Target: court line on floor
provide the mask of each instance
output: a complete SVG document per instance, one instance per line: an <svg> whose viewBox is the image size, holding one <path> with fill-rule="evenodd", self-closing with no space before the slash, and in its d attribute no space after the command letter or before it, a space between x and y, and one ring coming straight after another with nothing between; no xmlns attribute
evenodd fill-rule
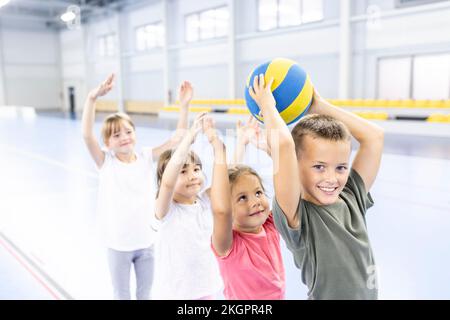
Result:
<svg viewBox="0 0 450 320"><path fill-rule="evenodd" d="M56 300L60 300L62 298L54 293L45 282L49 283L52 287L56 289L64 299L73 300L73 299L60 285L47 274L29 257L18 247L13 242L0 232L0 244L27 270ZM91 171L75 167L42 155L37 153L30 152L6 145L1 144L1 149L8 149L14 153L32 159L56 166L73 173L81 174L94 179L98 179L98 174ZM27 266L28 265L19 258L19 255L31 265L41 275L42 279L33 272L32 268ZM9 244L9 249L5 244L5 242Z"/></svg>
<svg viewBox="0 0 450 320"><path fill-rule="evenodd" d="M56 300L66 299L69 300L73 300L73 298L60 286L32 260L22 251L8 238L4 234L0 232L0 243L13 258L22 265L41 286Z"/></svg>
<svg viewBox="0 0 450 320"><path fill-rule="evenodd" d="M53 159L34 152L30 152L6 145L2 144L0 146L3 149L9 149L13 152L22 156L43 162L60 167L70 172L87 175L87 177L92 178L98 179L98 173L70 165L65 164L64 162L58 161Z"/></svg>

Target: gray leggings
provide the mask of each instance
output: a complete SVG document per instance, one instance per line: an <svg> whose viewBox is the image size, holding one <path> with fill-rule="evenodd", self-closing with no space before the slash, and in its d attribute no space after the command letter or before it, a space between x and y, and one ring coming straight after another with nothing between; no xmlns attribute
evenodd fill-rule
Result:
<svg viewBox="0 0 450 320"><path fill-rule="evenodd" d="M152 245L151 247L133 251L119 251L108 248L108 260L114 292L114 299L123 300L131 300L130 289L130 268L133 263L136 276L136 300L147 300L149 299L151 287L153 282L154 256L154 248Z"/></svg>

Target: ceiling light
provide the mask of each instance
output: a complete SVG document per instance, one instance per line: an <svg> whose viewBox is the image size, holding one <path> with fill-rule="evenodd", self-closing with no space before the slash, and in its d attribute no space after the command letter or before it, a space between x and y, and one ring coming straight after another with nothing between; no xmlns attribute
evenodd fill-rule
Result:
<svg viewBox="0 0 450 320"><path fill-rule="evenodd" d="M0 0L0 7L2 7L6 5L11 1L9 0Z"/></svg>
<svg viewBox="0 0 450 320"><path fill-rule="evenodd" d="M73 21L76 17L75 13L71 11L69 11L65 12L65 13L60 16L62 17L60 17L63 22L68 22Z"/></svg>

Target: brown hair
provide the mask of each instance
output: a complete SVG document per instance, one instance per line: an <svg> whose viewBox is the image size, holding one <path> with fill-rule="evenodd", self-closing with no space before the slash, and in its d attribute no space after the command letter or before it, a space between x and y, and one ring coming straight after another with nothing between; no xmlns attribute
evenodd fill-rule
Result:
<svg viewBox="0 0 450 320"><path fill-rule="evenodd" d="M157 190L156 197L158 197L161 184L162 177L167 165L171 158L173 153L176 150L172 149L171 150L167 150L163 152L160 156L158 160L157 169ZM202 165L201 161L199 157L195 152L191 151L190 151L188 155L188 157L186 163L192 163L196 165L199 165L202 170Z"/></svg>
<svg viewBox="0 0 450 320"><path fill-rule="evenodd" d="M246 174L255 176L258 180L264 192L265 192L261 177L258 174L255 170L248 166L244 165L236 165L234 166L229 168L228 171L228 175L231 187L233 187L236 182L237 182L238 178Z"/></svg>
<svg viewBox="0 0 450 320"><path fill-rule="evenodd" d="M315 137L333 141L350 141L351 135L345 124L328 115L311 114L304 117L300 120L291 132L295 145L296 154L299 155L299 152L302 148L303 138L308 135Z"/></svg>
<svg viewBox="0 0 450 320"><path fill-rule="evenodd" d="M110 137L114 134L114 132L118 131L122 122L124 121L131 125L133 129L134 130L135 130L135 126L131 119L127 114L121 113L115 113L110 115L104 120L101 131L103 141L106 146L107 142Z"/></svg>

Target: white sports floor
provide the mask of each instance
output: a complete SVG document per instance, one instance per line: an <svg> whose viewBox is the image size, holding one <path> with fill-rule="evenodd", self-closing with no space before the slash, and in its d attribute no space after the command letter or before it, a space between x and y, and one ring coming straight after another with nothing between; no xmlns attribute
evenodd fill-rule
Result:
<svg viewBox="0 0 450 320"><path fill-rule="evenodd" d="M95 225L95 206L97 177L94 165L85 148L80 134L80 121L55 115L39 115L35 117L19 117L9 114L0 116L0 299L108 299L112 298L105 252L98 241ZM438 138L387 133L385 151L380 172L372 191L375 205L368 213L368 228L378 269L380 299L450 299L450 138ZM153 119L147 121L144 117L137 121L138 146L156 145L170 134L175 122L170 119ZM300 280L300 272L295 267L290 254L283 245L284 262L287 274L287 299L305 299L307 290ZM263 154L256 155L256 149L249 149L248 163L256 167L266 179L265 185L271 195L270 160ZM193 147L202 156L207 176L211 176L211 152L200 140ZM233 123L221 123L220 128L233 128ZM226 145L233 146L230 139ZM95 130L99 133L99 122Z"/></svg>

